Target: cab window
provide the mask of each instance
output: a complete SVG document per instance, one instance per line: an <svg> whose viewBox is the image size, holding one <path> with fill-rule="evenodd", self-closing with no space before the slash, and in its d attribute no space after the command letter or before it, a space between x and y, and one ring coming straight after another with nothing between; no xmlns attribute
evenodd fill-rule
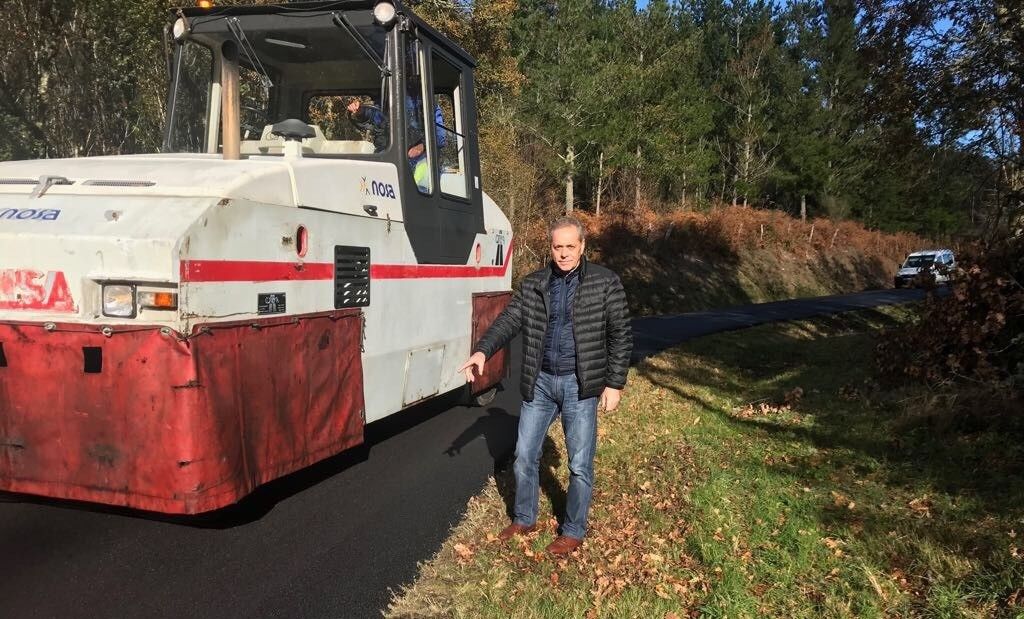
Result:
<svg viewBox="0 0 1024 619"><path fill-rule="evenodd" d="M266 76L258 71L242 65L239 70L240 124L241 140L259 140L269 129L270 123L269 106L271 87L271 80Z"/></svg>
<svg viewBox="0 0 1024 619"><path fill-rule="evenodd" d="M435 50L432 54L433 101L434 101L437 148L437 155L434 161L442 193L459 198L469 198L469 193L465 141L465 110L463 78L461 70Z"/></svg>
<svg viewBox="0 0 1024 619"><path fill-rule="evenodd" d="M410 40L406 50L406 73L405 104L407 160L410 173L419 192L425 195L431 194L433 182L431 171L434 156L430 149L430 142L427 138L427 129L433 126L428 114L429 104L425 105L426 95L424 82L422 77L425 73L421 48L415 42Z"/></svg>
<svg viewBox="0 0 1024 619"><path fill-rule="evenodd" d="M323 94L310 97L306 114L307 123L322 131L324 140L351 143L373 144L373 152L380 153L387 149L390 137L389 124L386 108L379 103L380 94L375 93L353 93L349 94Z"/></svg>
<svg viewBox="0 0 1024 619"><path fill-rule="evenodd" d="M303 139L302 147L305 157L360 157L381 152L391 140L388 110L379 107L388 97L384 75L390 65L389 55L395 31L377 23L370 9L340 9L327 12L284 11L271 17L263 14L213 15L191 21L189 33L177 45L165 147L168 152L219 151L221 147L221 79L209 64L226 42L238 48L240 121L240 152L242 156L283 156L284 139L271 133L273 125L287 119L300 119L310 124L315 137ZM380 111L354 120L347 115L348 97L354 97Z"/></svg>

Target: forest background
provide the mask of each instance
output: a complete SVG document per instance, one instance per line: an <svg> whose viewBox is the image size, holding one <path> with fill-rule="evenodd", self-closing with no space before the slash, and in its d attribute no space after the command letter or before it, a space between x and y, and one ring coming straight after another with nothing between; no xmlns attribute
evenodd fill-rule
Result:
<svg viewBox="0 0 1024 619"><path fill-rule="evenodd" d="M959 239L1012 229L1019 213L1024 122L1024 9L1003 0L795 0L787 3L758 0L654 0L640 7L628 0L427 0L414 8L478 58L477 85L485 186L518 227L559 211L706 210L722 203L780 210L795 216L855 220L874 230L914 232L935 239ZM0 0L0 156L0 160L154 151L161 144L166 92L165 29L171 0Z"/></svg>

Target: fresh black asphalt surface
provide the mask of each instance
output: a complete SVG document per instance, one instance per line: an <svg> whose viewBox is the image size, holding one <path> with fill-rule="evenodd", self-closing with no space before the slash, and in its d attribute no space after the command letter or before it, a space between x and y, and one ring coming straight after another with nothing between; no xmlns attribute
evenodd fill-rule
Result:
<svg viewBox="0 0 1024 619"><path fill-rule="evenodd" d="M637 361L671 347L682 341L718 332L744 328L775 321L804 319L814 316L924 300L926 293L919 289L890 289L822 297L807 298L739 306L724 309L673 315L639 318L633 320L634 336L633 362ZM944 294L946 289L938 289L939 294Z"/></svg>
<svg viewBox="0 0 1024 619"><path fill-rule="evenodd" d="M367 427L367 444L263 487L236 507L199 519L164 518L137 512L0 494L0 618L301 618L348 618L379 617L393 590L414 580L418 562L431 558L459 519L469 498L479 492L498 462L503 462L513 450L518 411L518 350L513 344L514 373L493 403L486 408L466 408L447 398L422 405ZM840 296L797 300L681 315L634 320L637 360L692 337L769 322L919 300L924 294L913 290L887 290Z"/></svg>

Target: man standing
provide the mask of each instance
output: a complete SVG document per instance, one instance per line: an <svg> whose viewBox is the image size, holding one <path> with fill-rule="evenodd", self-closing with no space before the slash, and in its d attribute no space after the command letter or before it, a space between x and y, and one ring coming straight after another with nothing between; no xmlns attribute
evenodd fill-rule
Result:
<svg viewBox="0 0 1024 619"><path fill-rule="evenodd" d="M554 555L567 555L580 546L585 535L593 485L593 464L596 447L598 407L610 412L617 407L626 382L632 339L624 290L618 277L611 270L587 262L583 255L585 242L583 226L574 217L560 217L549 226L552 264L525 277L509 304L473 349L472 357L460 368L471 383L483 371L486 360L508 343L519 332L523 337L523 357L520 387L522 401L514 466L516 494L513 522L498 535L503 540L536 530L539 494L539 464L544 437L556 416L561 415L568 454L570 476L565 516L560 534L546 549Z"/></svg>

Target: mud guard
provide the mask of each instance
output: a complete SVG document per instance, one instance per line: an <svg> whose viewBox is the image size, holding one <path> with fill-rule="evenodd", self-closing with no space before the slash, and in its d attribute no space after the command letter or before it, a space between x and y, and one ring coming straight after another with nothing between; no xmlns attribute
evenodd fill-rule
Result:
<svg viewBox="0 0 1024 619"><path fill-rule="evenodd" d="M512 299L512 291L504 292L489 292L475 293L473 297L472 344L475 345ZM509 351L507 345L493 355L485 365L483 374L472 383L471 395L477 395L490 389L509 376Z"/></svg>
<svg viewBox="0 0 1024 619"><path fill-rule="evenodd" d="M0 329L6 367L0 367L0 489L64 499L80 500L176 514L195 514L233 504L261 484L307 466L363 442L364 414L363 382L360 351L361 319L358 309L303 316L197 326L188 339L166 329L117 327L106 337L96 326L2 323Z"/></svg>

